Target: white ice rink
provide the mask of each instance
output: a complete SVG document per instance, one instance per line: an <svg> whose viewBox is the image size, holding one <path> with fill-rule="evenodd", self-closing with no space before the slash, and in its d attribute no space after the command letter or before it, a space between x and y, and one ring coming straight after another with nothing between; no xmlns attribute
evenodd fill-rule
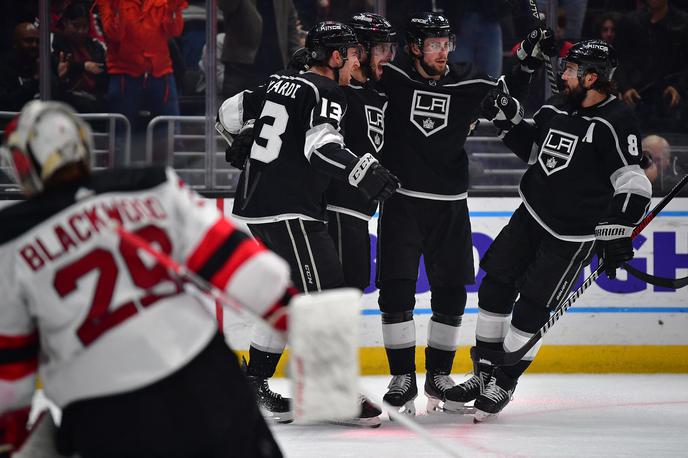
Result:
<svg viewBox="0 0 688 458"><path fill-rule="evenodd" d="M488 423L474 424L471 416L443 414L425 415L426 397L421 393L415 402L419 414L415 418L435 439L448 445L461 457L688 457L688 374L676 375L526 375L521 378L513 400L495 421ZM274 425L272 429L287 458L437 458L448 457L399 424L391 423L383 413L383 424L376 429L331 425ZM379 402L390 377L376 376L362 378L364 390L379 395L372 400ZM273 379L271 388L286 394L289 390L287 379ZM35 400L35 407L45 406L44 398L39 394ZM424 375L418 374L419 391L424 383Z"/></svg>
<svg viewBox="0 0 688 458"><path fill-rule="evenodd" d="M471 416L440 414L424 415L426 399L422 393L416 400L417 420L436 440L451 445L460 457L688 457L688 375L526 375L521 378L513 400L493 423L473 424ZM444 455L398 424L391 423L384 414L381 428L373 429L327 425L276 425L273 430L287 458L323 458L336 457L369 458L440 458ZM362 382L366 391L379 394L374 400L379 401L386 390L389 377L365 377ZM287 380L279 379L270 383L277 391L288 392ZM418 375L418 385L421 392L425 375Z"/></svg>

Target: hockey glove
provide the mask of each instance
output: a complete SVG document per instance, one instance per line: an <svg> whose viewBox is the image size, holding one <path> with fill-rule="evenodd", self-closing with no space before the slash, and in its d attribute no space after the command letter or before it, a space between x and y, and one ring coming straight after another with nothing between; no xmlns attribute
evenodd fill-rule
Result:
<svg viewBox="0 0 688 458"><path fill-rule="evenodd" d="M370 154L364 154L360 159L351 172L349 176L349 183L359 188L369 200L381 202L388 198L399 188L400 184L398 178L392 174L385 168Z"/></svg>
<svg viewBox="0 0 688 458"><path fill-rule="evenodd" d="M604 265L605 271L609 279L616 279L616 270L634 257L631 235L634 229L632 226L628 226L621 224L616 224L605 222L601 222L595 227L596 249L598 257Z"/></svg>
<svg viewBox="0 0 688 458"><path fill-rule="evenodd" d="M518 124L523 120L524 113L524 109L517 99L504 92L497 89L492 89L483 99L481 103L481 114L489 120L493 121L495 126L501 130L508 131Z"/></svg>
<svg viewBox="0 0 688 458"><path fill-rule="evenodd" d="M254 128L253 130L254 120L249 120L244 125L238 135L234 137L232 144L226 149L226 161L231 165L243 171L247 158L249 157L254 139L253 136Z"/></svg>
<svg viewBox="0 0 688 458"><path fill-rule="evenodd" d="M558 55L554 38L554 34L550 28L535 27L519 45L516 54L522 65L526 71L531 72L540 67L544 61L545 56L550 57Z"/></svg>

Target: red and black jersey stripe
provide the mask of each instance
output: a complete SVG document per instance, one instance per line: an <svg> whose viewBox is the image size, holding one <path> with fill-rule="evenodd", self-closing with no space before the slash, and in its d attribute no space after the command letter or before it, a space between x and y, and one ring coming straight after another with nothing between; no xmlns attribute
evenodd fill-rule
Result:
<svg viewBox="0 0 688 458"><path fill-rule="evenodd" d="M266 250L260 243L246 234L238 230L228 221L223 218L219 220L211 227L187 261L187 266L200 276L221 289L225 288L234 272L245 262L256 254Z"/></svg>
<svg viewBox="0 0 688 458"><path fill-rule="evenodd" d="M33 334L16 336L0 335L0 380L12 381L20 379L36 371L38 364L39 343L38 332L31 333Z"/></svg>

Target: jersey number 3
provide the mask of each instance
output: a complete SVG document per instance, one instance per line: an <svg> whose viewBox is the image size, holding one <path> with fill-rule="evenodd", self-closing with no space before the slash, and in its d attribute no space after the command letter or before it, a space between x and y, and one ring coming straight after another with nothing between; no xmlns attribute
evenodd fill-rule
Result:
<svg viewBox="0 0 688 458"><path fill-rule="evenodd" d="M135 248L123 241L119 241L119 253L124 261L134 285L144 291L141 296L111 308L111 302L116 288L119 271L115 256L111 251L103 248L96 248L57 271L54 278L53 285L58 294L64 298L77 290L79 280L94 271L98 273L89 311L85 319L77 329L77 336L85 346L90 345L104 333L137 313L139 307L148 307L162 298L177 294L181 291L181 284L171 277L163 266L156 263L150 267L139 257ZM157 245L162 253L171 254L172 244L165 231L156 226L148 225L134 232L149 243ZM166 280L174 286L171 291L161 295L150 293L151 288Z"/></svg>
<svg viewBox="0 0 688 458"><path fill-rule="evenodd" d="M266 101L260 116L260 118L263 123L259 134L252 146L250 156L253 159L266 163L272 162L279 156L282 143L281 135L285 132L289 118L286 108L282 105L271 101ZM273 122L269 122L271 118Z"/></svg>

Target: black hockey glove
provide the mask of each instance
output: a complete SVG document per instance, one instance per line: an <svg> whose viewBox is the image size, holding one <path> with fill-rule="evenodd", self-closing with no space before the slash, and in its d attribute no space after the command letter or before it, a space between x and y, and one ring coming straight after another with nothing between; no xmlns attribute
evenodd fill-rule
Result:
<svg viewBox="0 0 688 458"><path fill-rule="evenodd" d="M634 227L621 224L617 224L602 222L595 227L596 249L599 260L604 264L605 272L609 279L616 279L616 270L625 263L633 258L634 254L631 237Z"/></svg>
<svg viewBox="0 0 688 458"><path fill-rule="evenodd" d="M231 145L227 148L225 153L226 161L234 167L243 170L247 159L249 157L254 139L253 134L254 130L253 127L254 121L250 119L242 128L238 135L235 136Z"/></svg>
<svg viewBox="0 0 688 458"><path fill-rule="evenodd" d="M400 187L400 183L397 177L392 174L375 159L370 154L366 154L361 158L352 171L349 176L349 182L360 190L369 200L381 202L390 197Z"/></svg>
<svg viewBox="0 0 688 458"><path fill-rule="evenodd" d="M511 129L523 120L524 113L524 109L517 99L504 92L497 89L492 89L483 99L481 103L481 115L494 122L495 127L499 128L500 130L507 131Z"/></svg>
<svg viewBox="0 0 688 458"><path fill-rule="evenodd" d="M516 53L518 58L526 69L531 72L541 66L544 61L545 56L552 57L557 55L557 51L553 32L550 28L546 28L538 26L532 29L524 40L520 43Z"/></svg>

